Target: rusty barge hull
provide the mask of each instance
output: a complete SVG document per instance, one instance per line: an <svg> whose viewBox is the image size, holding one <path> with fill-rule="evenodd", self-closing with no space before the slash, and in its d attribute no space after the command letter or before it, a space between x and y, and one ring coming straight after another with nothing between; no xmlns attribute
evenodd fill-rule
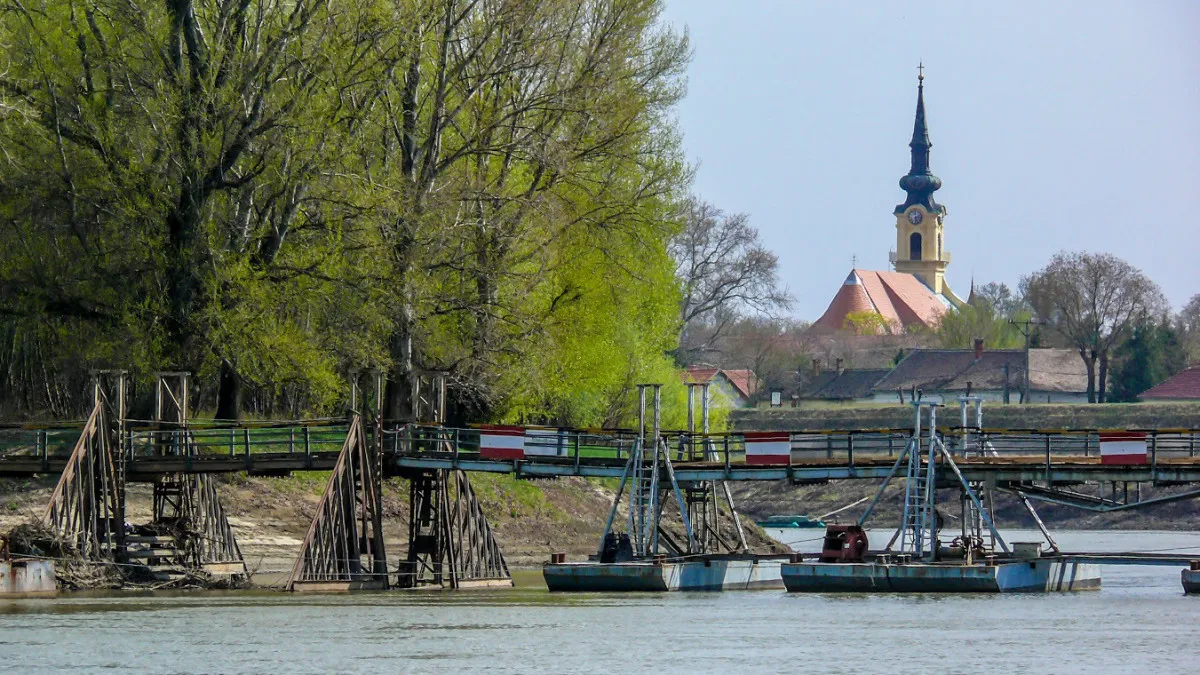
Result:
<svg viewBox="0 0 1200 675"><path fill-rule="evenodd" d="M1181 580L1185 594L1194 595L1200 595L1200 569L1184 569L1181 573Z"/></svg>
<svg viewBox="0 0 1200 675"><path fill-rule="evenodd" d="M543 573L548 589L553 592L632 592L717 591L767 589L780 589L784 587L780 570L788 556L714 555L693 560L659 561L650 560L612 563L588 562L562 563L549 563L543 566Z"/></svg>
<svg viewBox="0 0 1200 675"><path fill-rule="evenodd" d="M1038 558L984 564L888 563L874 562L852 563L785 563L780 572L788 592L882 592L961 593L1056 592L1100 590L1101 577L1098 565L1052 558Z"/></svg>
<svg viewBox="0 0 1200 675"><path fill-rule="evenodd" d="M55 563L51 560L31 559L0 561L0 597L39 597L54 596L57 592Z"/></svg>

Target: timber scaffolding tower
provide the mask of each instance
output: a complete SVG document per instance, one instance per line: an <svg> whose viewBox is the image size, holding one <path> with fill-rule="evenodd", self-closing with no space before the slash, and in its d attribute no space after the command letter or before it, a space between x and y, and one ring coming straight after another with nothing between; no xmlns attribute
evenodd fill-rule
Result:
<svg viewBox="0 0 1200 675"><path fill-rule="evenodd" d="M908 441L857 523L860 528L864 526L892 480L903 472L905 477L900 524L883 551L910 555L914 561L936 562L942 547L939 535L943 528L945 511L938 509L938 487L957 487L959 491L961 533L949 545L962 547L967 563L996 553L997 546L1006 555L1012 551L997 530L992 513L992 490L983 481L967 481L955 461L953 453L937 430L937 410L943 406L942 402L922 401L921 391L915 389L910 400L913 411L913 431ZM982 432L982 398L968 393L958 399L961 425L958 430L959 452L962 457L997 455ZM1018 491L1017 496L1038 526L1053 551L1059 548L1026 496ZM948 468L955 478L951 481L943 473ZM974 425L969 419L969 411L974 413Z"/></svg>
<svg viewBox="0 0 1200 675"><path fill-rule="evenodd" d="M611 507L597 556L600 562L619 562L624 560L649 558L666 553L673 556L700 555L725 551L746 552L748 548L729 488L724 481L701 481L681 484L676 478L669 448L661 432L661 384L639 384L639 418L637 434ZM676 454L676 460L719 461L709 435L709 393L707 384L688 384L688 432L680 441ZM678 511L683 529L684 541L678 541L663 527L663 509L673 498ZM737 539L736 546L722 537L720 529L722 495ZM624 533L614 531L620 505L627 492L628 506ZM698 438L695 430L696 386L701 388L702 433ZM651 417L647 419L647 393L651 394Z"/></svg>
<svg viewBox="0 0 1200 675"><path fill-rule="evenodd" d="M430 587L455 588L475 586L512 585L512 578L502 552L464 471L457 469L409 469L398 474L409 480L408 550L394 573L388 567L383 531L382 508L383 450L385 442L407 449L417 447L436 453L454 453L454 437L444 428L446 404L446 374L439 372L417 372L411 392L413 418L389 430L382 417L383 377L378 369L354 372L351 384L350 430L287 583L288 590L308 592Z"/></svg>
<svg viewBox="0 0 1200 675"><path fill-rule="evenodd" d="M169 474L156 478L153 490L153 521L139 528L126 525L126 462L139 447L154 454L191 456L195 449L188 428L188 373L156 373L155 412L151 428L134 433L128 418L128 372L119 370L93 370L93 410L52 495L43 521L75 546L80 555L91 562L120 565L123 574L146 577L158 581L171 581L197 573L238 579L250 576L211 477L205 474Z"/></svg>

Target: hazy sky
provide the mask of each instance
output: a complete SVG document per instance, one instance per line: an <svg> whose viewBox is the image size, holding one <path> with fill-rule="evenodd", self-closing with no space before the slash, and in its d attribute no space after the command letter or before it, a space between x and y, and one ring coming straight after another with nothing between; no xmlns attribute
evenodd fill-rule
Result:
<svg viewBox="0 0 1200 675"><path fill-rule="evenodd" d="M918 62L924 60L932 171L944 181L935 198L947 207L946 248L953 256L947 275L953 289L965 298L971 279L1016 284L1020 276L1043 267L1054 252L1065 249L1113 252L1141 269L1161 286L1177 310L1200 286L1200 2L1000 2L762 2L718 0L669 0L666 21L689 30L694 52L687 97L678 111L687 154L699 165L695 193L729 212L748 212L768 246L779 255L782 278L796 298L795 316L813 321L824 311L857 255L860 268L885 270L895 240L893 208L905 198L896 181L908 170Z"/></svg>

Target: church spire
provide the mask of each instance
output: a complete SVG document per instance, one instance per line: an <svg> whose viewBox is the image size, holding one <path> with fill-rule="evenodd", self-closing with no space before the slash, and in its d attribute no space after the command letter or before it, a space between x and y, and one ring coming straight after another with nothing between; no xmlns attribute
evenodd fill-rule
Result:
<svg viewBox="0 0 1200 675"><path fill-rule="evenodd" d="M911 150L911 165L909 175L929 174L929 152L932 145L929 138L925 117L925 110L923 98L923 71L923 64L919 66L918 95L913 134L909 145Z"/></svg>
<svg viewBox="0 0 1200 675"><path fill-rule="evenodd" d="M941 180L932 174L930 168L930 151L932 144L929 138L923 96L923 62L919 67L917 102L912 139L909 144L911 153L910 171L899 180L900 187L906 191L907 197L904 203L897 206L894 213L902 213L909 207L916 204L923 205L930 213L941 213L945 210L933 200L933 192L941 187Z"/></svg>

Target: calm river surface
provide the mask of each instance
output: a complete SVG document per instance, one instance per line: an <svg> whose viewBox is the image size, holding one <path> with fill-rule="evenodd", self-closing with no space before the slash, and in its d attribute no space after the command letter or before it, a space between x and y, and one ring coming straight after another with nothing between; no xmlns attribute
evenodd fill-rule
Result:
<svg viewBox="0 0 1200 675"><path fill-rule="evenodd" d="M996 596L916 595L790 595L782 591L624 595L608 594L550 595L541 584L540 572L519 573L517 589L449 592L400 592L317 597L265 592L152 595L63 596L52 600L0 600L0 672L34 673L51 671L188 673L469 672L769 672L872 673L877 672L1200 673L1200 596L1182 596L1179 567L1104 567L1103 591L1072 594ZM1188 548L1200 556L1200 533L1116 532L1058 532L1062 548L1081 552ZM812 539L820 531L790 532L792 539ZM1014 533L1009 539L1036 540L1032 533ZM809 551L817 544L807 540L796 547ZM884 533L873 533L873 542L886 541Z"/></svg>

